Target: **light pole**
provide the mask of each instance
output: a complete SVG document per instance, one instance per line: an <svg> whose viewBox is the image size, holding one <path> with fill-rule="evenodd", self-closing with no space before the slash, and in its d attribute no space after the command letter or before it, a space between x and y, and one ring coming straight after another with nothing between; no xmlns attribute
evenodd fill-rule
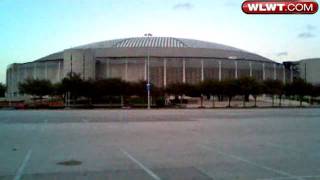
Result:
<svg viewBox="0 0 320 180"><path fill-rule="evenodd" d="M143 35L146 37L147 37L147 45L146 43L147 47L147 86L146 84L147 90L147 91L148 96L147 94L148 107L146 108L151 109L151 105L150 92L151 85L150 84L150 51L149 42L149 38L153 36L152 35L151 33L147 33Z"/></svg>

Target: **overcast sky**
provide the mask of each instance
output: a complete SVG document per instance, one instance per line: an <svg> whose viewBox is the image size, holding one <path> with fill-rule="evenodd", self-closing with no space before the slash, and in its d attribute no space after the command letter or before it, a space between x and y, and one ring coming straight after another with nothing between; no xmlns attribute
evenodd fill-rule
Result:
<svg viewBox="0 0 320 180"><path fill-rule="evenodd" d="M0 82L4 82L6 68L9 64L35 60L41 57L70 47L98 41L120 38L141 36L148 31L155 36L164 36L190 38L214 42L232 46L262 55L278 62L316 57L320 57L320 25L320 13L313 15L246 15L241 10L242 0L196 0L192 1L176 0L0 0Z"/></svg>

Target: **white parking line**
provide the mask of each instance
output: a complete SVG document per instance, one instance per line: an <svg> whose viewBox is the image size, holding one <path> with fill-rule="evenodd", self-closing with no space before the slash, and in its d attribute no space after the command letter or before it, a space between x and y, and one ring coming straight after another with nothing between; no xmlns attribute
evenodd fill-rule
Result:
<svg viewBox="0 0 320 180"><path fill-rule="evenodd" d="M205 170L199 167L195 167L195 169L196 169L205 175L212 179L216 179L214 177Z"/></svg>
<svg viewBox="0 0 320 180"><path fill-rule="evenodd" d="M289 179L289 180L293 178L289 177L273 177L271 178L266 178L256 179L259 180L284 180ZM304 178L320 178L320 175L315 175L311 176L312 175L308 176L297 176L295 177Z"/></svg>
<svg viewBox="0 0 320 180"><path fill-rule="evenodd" d="M269 145L269 146L284 150L297 153L303 153L303 152L296 149L288 146L284 146L277 144L269 142L264 143L268 145Z"/></svg>
<svg viewBox="0 0 320 180"><path fill-rule="evenodd" d="M214 119L212 118L193 118L190 120L201 121L210 121Z"/></svg>
<svg viewBox="0 0 320 180"><path fill-rule="evenodd" d="M230 153L223 152L215 148L209 147L205 145L199 145L203 148L212 151L214 151L225 156L238 160L259 168L276 173L281 175L286 176L292 179L302 180L304 179L297 176L296 176L284 171L276 169L266 166L259 164L244 158Z"/></svg>
<svg viewBox="0 0 320 180"><path fill-rule="evenodd" d="M26 155L16 174L13 180L20 180L20 179L27 164L31 156L32 152L31 148Z"/></svg>
<svg viewBox="0 0 320 180"><path fill-rule="evenodd" d="M147 173L154 179L156 180L160 180L162 179L158 176L148 168L145 166L140 162L132 156L127 152L124 150L120 148L120 151L124 154L130 159L134 162Z"/></svg>

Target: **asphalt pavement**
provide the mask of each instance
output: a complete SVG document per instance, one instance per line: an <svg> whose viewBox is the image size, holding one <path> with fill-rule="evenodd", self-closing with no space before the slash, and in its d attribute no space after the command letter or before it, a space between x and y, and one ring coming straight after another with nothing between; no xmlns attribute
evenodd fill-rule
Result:
<svg viewBox="0 0 320 180"><path fill-rule="evenodd" d="M169 180L174 179L195 180L320 180L320 109L291 109L202 109L180 110L44 110L0 111L0 180L80 180L84 179L155 180Z"/></svg>

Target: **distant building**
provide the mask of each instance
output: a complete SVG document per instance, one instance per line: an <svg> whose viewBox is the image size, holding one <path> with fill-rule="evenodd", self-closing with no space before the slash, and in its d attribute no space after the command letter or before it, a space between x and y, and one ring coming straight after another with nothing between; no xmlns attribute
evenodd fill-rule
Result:
<svg viewBox="0 0 320 180"><path fill-rule="evenodd" d="M300 77L310 83L315 84L320 84L320 58L315 58L311 59L304 59L297 62L297 68L299 72Z"/></svg>
<svg viewBox="0 0 320 180"><path fill-rule="evenodd" d="M178 82L194 84L204 80L211 79L220 80L237 78L245 76L250 76L255 78L260 81L267 79L277 79L285 82L292 80L292 71L283 65L256 54L232 47L215 43L189 39L166 37L142 37L138 38L128 38L105 41L84 45L61 51L47 56L31 62L10 65L7 70L7 97L19 97L18 84L28 78L39 79L47 79L55 83L61 81L68 73L72 72L80 74L83 79L120 78L127 81L147 80L147 55L150 54L150 81L157 86L164 87L169 84Z"/></svg>

